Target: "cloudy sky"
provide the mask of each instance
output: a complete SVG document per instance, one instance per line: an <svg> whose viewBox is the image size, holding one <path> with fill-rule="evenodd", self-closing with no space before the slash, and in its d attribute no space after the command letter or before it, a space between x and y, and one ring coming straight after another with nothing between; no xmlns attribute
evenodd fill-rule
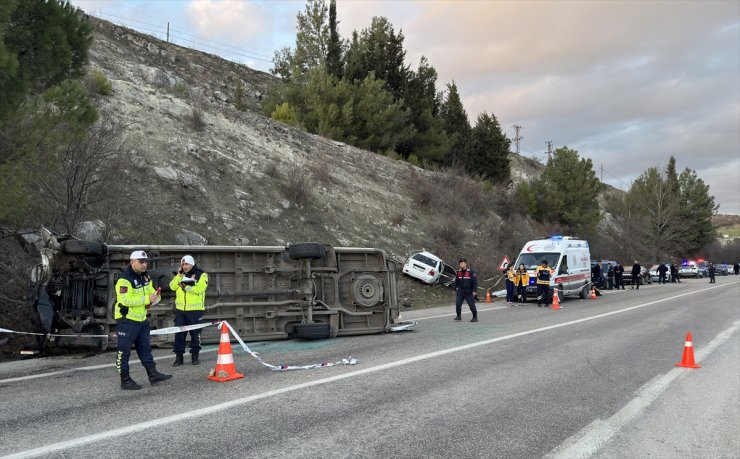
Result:
<svg viewBox="0 0 740 459"><path fill-rule="evenodd" d="M426 56L439 73L438 89L455 80L472 123L484 111L495 115L511 140L515 137L513 125L521 125L520 153L544 161L548 140L556 148L567 145L592 160L597 174L608 184L626 190L634 179L650 166L664 166L671 154L676 157L679 170L693 168L708 185L722 213L740 214L740 2L736 0L702 1L661 0L579 1L431 0L337 0L340 34L344 37L369 26L373 16L383 16L404 33L408 64L415 69L421 56ZM97 16L165 39L168 21L172 42L217 54L268 72L274 50L295 44L296 14L304 9L305 1L283 0L250 1L246 0L72 0L73 4Z"/></svg>

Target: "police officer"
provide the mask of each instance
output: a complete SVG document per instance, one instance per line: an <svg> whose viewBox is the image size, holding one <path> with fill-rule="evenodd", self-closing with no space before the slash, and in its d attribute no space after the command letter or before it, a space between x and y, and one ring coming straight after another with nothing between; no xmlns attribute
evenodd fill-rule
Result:
<svg viewBox="0 0 740 459"><path fill-rule="evenodd" d="M625 288L623 279L624 267L618 262L617 262L615 267L614 268L614 274L615 288L624 290Z"/></svg>
<svg viewBox="0 0 740 459"><path fill-rule="evenodd" d="M130 377L128 364L132 345L135 345L138 357L145 368L149 378L150 384L154 385L173 377L158 372L152 356L150 344L150 326L147 316L147 310L161 299L155 289L147 272L148 258L144 251L139 250L131 253L130 258L130 264L121 274L115 285L117 301L115 306L114 317L117 323L116 328L118 341L116 366L121 380L121 388L125 390L138 390L142 388Z"/></svg>
<svg viewBox="0 0 740 459"><path fill-rule="evenodd" d="M540 266L536 267L535 273L537 289L537 295L538 307L542 307L543 301L546 307L549 307L551 302L550 295L550 281L552 274L551 268L549 268L547 260L543 260Z"/></svg>
<svg viewBox="0 0 740 459"><path fill-rule="evenodd" d="M710 263L708 269L708 274L710 281L709 283L716 283L715 274L716 276L716 267L714 263Z"/></svg>
<svg viewBox="0 0 740 459"><path fill-rule="evenodd" d="M641 266L637 260L635 260L631 270L632 282L632 289L638 289L642 281L641 277L642 277L642 270Z"/></svg>
<svg viewBox="0 0 740 459"><path fill-rule="evenodd" d="M663 263L662 263L658 266L657 270L659 275L659 279L658 283L661 284L665 284L667 281L667 273L669 272L669 268Z"/></svg>
<svg viewBox="0 0 740 459"><path fill-rule="evenodd" d="M169 284L170 289L176 292L176 302L175 325L182 326L199 324L205 310L205 294L208 284L208 274L196 266L194 258L189 254L181 258L179 271ZM190 347L191 361L193 365L199 365L200 337L201 329L190 330ZM176 333L173 351L176 355L174 366L179 366L183 364L183 357L187 331Z"/></svg>
<svg viewBox="0 0 740 459"><path fill-rule="evenodd" d="M600 288L603 287L602 278L602 262L599 260L596 265L593 266L592 271L592 281L596 286Z"/></svg>
<svg viewBox="0 0 740 459"><path fill-rule="evenodd" d="M475 300L477 296L477 276L474 270L467 268L467 261L464 257L459 260L459 268L455 282L454 287L456 294L456 314L455 321L461 321L461 316L462 304L465 300L469 306L473 316L470 322L478 322L477 309L475 304Z"/></svg>

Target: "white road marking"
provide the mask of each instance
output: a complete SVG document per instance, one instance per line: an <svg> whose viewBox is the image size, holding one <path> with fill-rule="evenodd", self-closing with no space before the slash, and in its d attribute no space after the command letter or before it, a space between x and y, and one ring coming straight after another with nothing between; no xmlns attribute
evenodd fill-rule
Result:
<svg viewBox="0 0 740 459"><path fill-rule="evenodd" d="M677 367L665 374L658 376L643 386L637 393L636 397L611 417L605 420L597 419L580 431L571 437L544 457L548 459L590 458L600 451L606 444L630 422L643 413L667 388L674 380L685 375L691 371L684 368ZM740 328L740 321L735 321L731 327L721 332L709 343L696 353L696 360L701 361L706 357Z"/></svg>
<svg viewBox="0 0 740 459"><path fill-rule="evenodd" d="M0 459L22 458L43 456L76 447L125 435L184 421L190 419L210 415L259 400L307 388L326 384L407 365L507 340L590 321L646 307L712 289L732 285L738 282L733 282L677 295L626 308L571 321L530 330L445 349L353 371L346 373L249 396L207 407L117 428L99 433L51 444L1 457ZM701 356L707 355L705 351ZM716 342L715 347L720 344Z"/></svg>

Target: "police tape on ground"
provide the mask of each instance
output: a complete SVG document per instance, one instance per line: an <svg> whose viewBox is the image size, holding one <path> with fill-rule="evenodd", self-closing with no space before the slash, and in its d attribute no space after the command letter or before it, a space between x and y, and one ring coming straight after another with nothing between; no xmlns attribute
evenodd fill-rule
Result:
<svg viewBox="0 0 740 459"><path fill-rule="evenodd" d="M159 329L151 330L149 335L164 335L201 329L216 325L220 328L225 325L246 353L252 357L258 362L274 371L281 371L323 368L341 365L355 365L358 361L351 356L336 362L326 362L304 365L273 365L265 361L255 352L250 349L226 320L206 323L183 326L170 327ZM21 332L0 328L0 333L7 333L29 335L52 337L75 337L98 338L108 338L108 335L70 334L49 334L26 332Z"/></svg>

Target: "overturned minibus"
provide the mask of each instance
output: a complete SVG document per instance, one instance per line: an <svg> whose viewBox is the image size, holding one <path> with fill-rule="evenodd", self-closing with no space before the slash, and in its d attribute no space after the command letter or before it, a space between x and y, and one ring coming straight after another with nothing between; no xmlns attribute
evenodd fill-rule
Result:
<svg viewBox="0 0 740 459"><path fill-rule="evenodd" d="M199 267L210 275L203 322L227 320L244 340L270 340L294 337L311 339L377 333L390 330L400 318L398 287L399 265L381 249L338 247L316 243L301 243L278 246L113 245L56 235L43 228L42 235L41 261L32 272L31 298L40 328L45 332L64 335L58 341L90 345L102 349L115 345L115 321L113 317L116 298L114 286L123 269L128 265L130 252L145 249L150 260L149 275L162 292L162 301L149 310L152 329L174 325L174 293L167 288L184 255L192 255ZM201 337L204 342L219 342L218 330L213 326L203 329ZM173 340L173 335L153 336L152 345Z"/></svg>

